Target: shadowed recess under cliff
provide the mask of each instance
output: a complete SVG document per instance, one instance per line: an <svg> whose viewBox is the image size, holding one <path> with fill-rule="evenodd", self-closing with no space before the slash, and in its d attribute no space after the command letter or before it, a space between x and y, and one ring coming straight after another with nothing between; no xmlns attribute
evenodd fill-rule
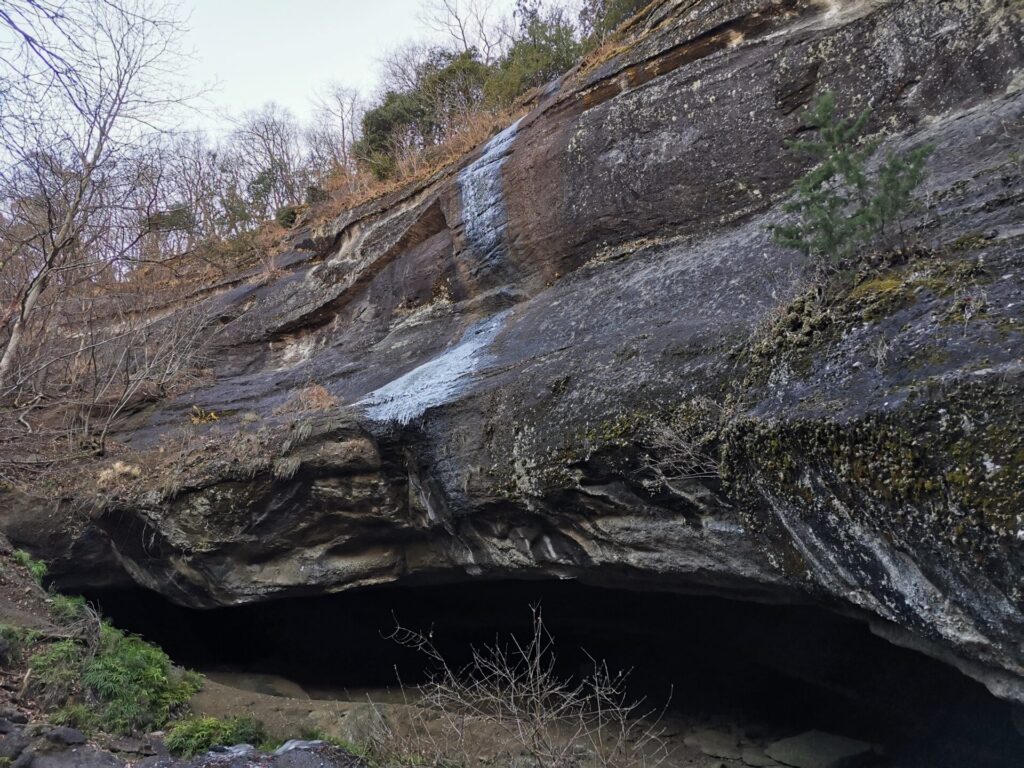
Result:
<svg viewBox="0 0 1024 768"><path fill-rule="evenodd" d="M630 670L630 696L644 699L646 708L691 715L782 734L817 728L879 743L886 749L885 766L961 766L1010 768L1024 750L1024 738L1015 729L1013 707L992 697L977 683L922 655L890 645L860 623L807 607L763 605L712 598L621 591L565 582L506 581L440 586L372 588L345 594L206 611L183 609L145 591L108 592L92 596L117 623L163 645L177 661L211 673L280 675L298 683L313 698L344 698L363 695L351 689L381 689L424 682L432 667L423 656L389 639L396 625L431 633L437 648L454 669L468 662L471 648L529 636L533 608L538 605L554 641L559 672L567 677L586 673L598 659L616 670Z"/></svg>
<svg viewBox="0 0 1024 768"><path fill-rule="evenodd" d="M897 676L926 662L882 644L858 624L853 648L833 656L854 682L892 678L893 721L919 715L943 744L949 702L989 702L982 692L924 695L960 670L1006 701L1024 704L1024 364L1024 7L1016 0L783 0L664 0L654 4L617 49L547 89L520 122L456 164L314 227L299 224L289 235L280 275L202 295L201 307L214 325L203 373L188 392L143 402L107 435L116 450L77 458L49 500L0 485L0 527L15 545L46 561L55 584L74 592L133 582L191 607L268 602L267 608L192 615L198 637L225 637L228 663L318 659L303 669L348 686L351 658L379 685L392 679L392 657L378 641L391 616L350 622L371 629L364 640L343 621L372 595L393 594L406 623L444 623L479 586L437 592L419 621L411 591L375 592L290 609L272 601L390 582L573 578L610 586L814 604L868 620L878 633L948 664L909 680ZM921 209L900 226L915 247L875 255L822 285L803 252L778 245L770 231L785 218L785 192L811 169L786 146L805 132L805 108L827 91L852 115L868 104L881 156L933 146L916 197ZM651 599L666 623L637 638L617 618L608 655L676 679L676 702L733 701L729 670L756 660L809 662L832 644L815 633L837 624L819 614L780 636L745 621L763 609L740 610L732 631L672 598L628 596L619 612ZM950 735L1008 721L978 704ZM755 699L768 707L797 698L792 677ZM498 629L486 602L466 611L483 635ZM687 465L699 447L701 472L668 471L676 445ZM591 609L561 635L608 611L606 601L580 597ZM500 608L525 622L527 594ZM294 639L269 634L271 625L302 626ZM827 690L820 669L795 677ZM321 407L306 407L306 390L322 392ZM217 661L211 649L195 655L203 666Z"/></svg>

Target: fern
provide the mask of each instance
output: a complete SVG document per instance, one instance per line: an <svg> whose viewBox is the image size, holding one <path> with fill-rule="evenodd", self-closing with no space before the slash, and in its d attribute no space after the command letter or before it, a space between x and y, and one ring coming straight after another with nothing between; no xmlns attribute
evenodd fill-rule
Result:
<svg viewBox="0 0 1024 768"><path fill-rule="evenodd" d="M36 582L41 584L46 575L48 570L45 562L33 558L30 554L23 550L18 549L14 551L12 556L15 562L28 569L33 578Z"/></svg>
<svg viewBox="0 0 1024 768"><path fill-rule="evenodd" d="M256 746L260 744L267 738L263 726L259 721L248 717L237 717L224 720L213 717L192 717L177 722L171 726L165 742L168 749L172 754L185 758L189 758L206 752L216 746L228 746L245 743Z"/></svg>
<svg viewBox="0 0 1024 768"><path fill-rule="evenodd" d="M162 650L136 636L126 634L104 622L101 627L98 644L92 653L83 644L71 639L54 642L33 656L30 662L33 684L48 702L64 702L57 719L85 727L96 727L112 733L132 733L161 727L182 708L201 686L201 680L197 674L176 669ZM86 701L90 704L89 716L83 706Z"/></svg>

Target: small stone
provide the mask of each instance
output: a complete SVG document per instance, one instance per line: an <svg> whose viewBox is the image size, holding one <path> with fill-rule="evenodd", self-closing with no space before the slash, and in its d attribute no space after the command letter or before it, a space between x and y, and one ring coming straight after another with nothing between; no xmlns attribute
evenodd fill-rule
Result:
<svg viewBox="0 0 1024 768"><path fill-rule="evenodd" d="M157 751L150 740L141 738L126 737L122 737L110 741L106 746L111 752L136 754L144 757L157 754Z"/></svg>
<svg viewBox="0 0 1024 768"><path fill-rule="evenodd" d="M28 723L28 717L26 713L12 708L6 708L0 711L0 717L18 725L24 725Z"/></svg>
<svg viewBox="0 0 1024 768"><path fill-rule="evenodd" d="M738 759L742 756L737 737L731 733L709 729L704 729L693 732L684 738L684 743L688 746L696 748L706 755L713 757L717 757L729 759Z"/></svg>
<svg viewBox="0 0 1024 768"><path fill-rule="evenodd" d="M9 761L19 756L24 750L30 742L29 738L20 732L15 732L0 738L0 760L5 759Z"/></svg>
<svg viewBox="0 0 1024 768"><path fill-rule="evenodd" d="M777 741L767 747L765 751L767 755L780 763L795 768L854 768L870 758L875 752L874 746L866 742L820 731L809 731L799 735Z"/></svg>
<svg viewBox="0 0 1024 768"><path fill-rule="evenodd" d="M45 739L55 744L65 746L72 746L85 744L87 740L84 734L74 728L59 726L48 730L45 734Z"/></svg>
<svg viewBox="0 0 1024 768"><path fill-rule="evenodd" d="M34 753L29 764L32 768L124 768L124 763L109 752L102 751L93 747L87 746L83 747L75 747L64 751L53 753Z"/></svg>
<svg viewBox="0 0 1024 768"><path fill-rule="evenodd" d="M135 768L178 768L185 764L181 761L168 755L162 755L147 758L135 764Z"/></svg>

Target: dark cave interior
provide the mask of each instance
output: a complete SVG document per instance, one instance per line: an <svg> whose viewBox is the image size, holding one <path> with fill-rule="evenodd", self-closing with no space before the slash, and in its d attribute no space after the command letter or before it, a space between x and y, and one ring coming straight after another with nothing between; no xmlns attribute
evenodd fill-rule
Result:
<svg viewBox="0 0 1024 768"><path fill-rule="evenodd" d="M391 688L419 684L431 673L431 661L390 638L396 625L429 633L450 667L459 667L470 659L470 649L530 636L533 607L539 607L562 675L578 675L595 659L606 661L612 670L629 670L630 696L644 699L644 707L755 724L780 732L819 729L872 741L886 747L885 766L1024 766L1024 738L1014 726L1014 708L949 666L876 637L864 623L810 606L772 605L651 591L630 591L589 586L573 581L507 581L423 586L382 586L319 597L297 597L238 607L203 610L181 608L146 590L110 591L88 595L119 626L159 643L177 662L206 672L237 671L278 675L300 684L315 698L330 698L347 689Z"/></svg>

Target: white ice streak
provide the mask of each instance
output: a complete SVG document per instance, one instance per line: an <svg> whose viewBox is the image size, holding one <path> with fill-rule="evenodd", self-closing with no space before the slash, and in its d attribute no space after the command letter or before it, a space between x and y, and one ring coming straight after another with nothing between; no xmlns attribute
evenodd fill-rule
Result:
<svg viewBox="0 0 1024 768"><path fill-rule="evenodd" d="M507 310L471 326L463 335L459 343L441 354L362 398L358 404L364 407L369 418L383 422L392 421L405 424L432 408L451 401L468 385L470 375L481 367L487 357L483 353L499 332L509 311Z"/></svg>
<svg viewBox="0 0 1024 768"><path fill-rule="evenodd" d="M490 139L479 158L460 172L458 179L461 191L462 213L466 236L471 245L483 256L488 256L502 244L507 218L505 210L501 169L511 151L520 121L517 121Z"/></svg>

